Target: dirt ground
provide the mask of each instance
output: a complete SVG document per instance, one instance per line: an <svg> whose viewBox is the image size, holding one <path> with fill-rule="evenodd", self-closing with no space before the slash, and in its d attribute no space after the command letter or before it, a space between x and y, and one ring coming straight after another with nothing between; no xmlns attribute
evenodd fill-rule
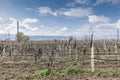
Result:
<svg viewBox="0 0 120 80"><path fill-rule="evenodd" d="M41 70L46 69L46 66L42 63L40 63L40 62L36 64L31 62L32 63L28 63L24 61L25 62L11 62L10 64L9 59L7 60L8 62L1 63L0 66L0 80L120 80L120 72L116 72L102 73L89 73L85 72L81 73L74 74L76 73L62 75L54 76L48 76L40 78L34 78L32 75L37 72ZM84 61L79 61L77 62L72 62L62 63L58 63L54 64L54 65L53 69L57 70L61 70L64 71L67 67L71 66L75 66L80 68L81 69L87 69L89 68L90 70L90 61L82 62ZM120 66L120 64L119 64L115 62L104 62L100 61L102 62L96 62L95 65L96 68L101 68L109 70L116 69L118 69ZM15 60L17 61L20 59L18 58ZM22 60L24 60L23 58Z"/></svg>

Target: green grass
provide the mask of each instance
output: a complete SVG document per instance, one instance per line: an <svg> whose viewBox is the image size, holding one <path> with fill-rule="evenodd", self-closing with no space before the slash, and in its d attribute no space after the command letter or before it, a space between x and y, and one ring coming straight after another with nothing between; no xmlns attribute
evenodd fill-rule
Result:
<svg viewBox="0 0 120 80"><path fill-rule="evenodd" d="M40 71L34 74L33 75L34 78L39 78L49 76L64 76L62 75L66 76L70 74L77 74L84 73L93 74L100 73L98 74L102 74L106 73L104 74L113 73L120 73L120 68L118 69L95 69L94 73L93 71L92 73L91 69L82 69L75 67L69 67L64 70L59 70L45 69Z"/></svg>
<svg viewBox="0 0 120 80"><path fill-rule="evenodd" d="M78 68L74 67L70 67L66 69L65 72L66 73L70 74L71 73L76 73L83 72Z"/></svg>
<svg viewBox="0 0 120 80"><path fill-rule="evenodd" d="M80 73L82 71L78 68L74 67L70 67L68 68L64 71L59 70L58 72L58 70L56 71L57 70L45 69L40 71L35 73L36 74L33 74L34 79L35 78L39 78L53 75L55 76L59 76L73 73Z"/></svg>
<svg viewBox="0 0 120 80"><path fill-rule="evenodd" d="M33 75L34 78L40 78L46 76L54 76L52 75L56 76L60 75L64 75L64 73L63 72L50 69L45 69L43 70L42 70L38 72L37 72L34 74Z"/></svg>
<svg viewBox="0 0 120 80"><path fill-rule="evenodd" d="M46 70L42 70L34 74L33 73L33 77L38 78L42 78L40 77L51 75L52 73L51 69L44 69Z"/></svg>

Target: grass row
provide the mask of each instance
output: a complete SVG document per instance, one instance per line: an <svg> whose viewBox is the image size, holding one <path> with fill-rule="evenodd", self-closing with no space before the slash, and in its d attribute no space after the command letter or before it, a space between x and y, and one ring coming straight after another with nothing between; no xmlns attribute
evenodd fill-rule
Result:
<svg viewBox="0 0 120 80"><path fill-rule="evenodd" d="M69 67L67 68L63 71L58 70L60 71L56 70L48 69L45 69L40 71L35 73L36 74L31 75L35 78L39 78L49 76L53 76L51 75L57 76L69 74L75 74L86 73L93 74L96 73L94 74L98 73L102 74L103 73L111 73L109 72L114 73L119 73L120 71L120 69L114 70L98 69L97 69L93 72L92 73L90 69L84 70L82 70L76 67Z"/></svg>

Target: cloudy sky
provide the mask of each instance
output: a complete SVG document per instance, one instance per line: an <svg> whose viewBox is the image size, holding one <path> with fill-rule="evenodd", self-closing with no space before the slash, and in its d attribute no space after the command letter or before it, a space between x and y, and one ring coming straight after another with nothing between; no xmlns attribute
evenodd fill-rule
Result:
<svg viewBox="0 0 120 80"><path fill-rule="evenodd" d="M16 26L17 20L19 21L20 25L20 31L23 32L28 35L57 35L55 36L60 35L58 36L65 35L70 35L77 36L84 35L88 35L90 29L92 28L96 36L97 35L116 35L116 28L120 28L120 0L0 0L0 34L5 33L16 34Z"/></svg>

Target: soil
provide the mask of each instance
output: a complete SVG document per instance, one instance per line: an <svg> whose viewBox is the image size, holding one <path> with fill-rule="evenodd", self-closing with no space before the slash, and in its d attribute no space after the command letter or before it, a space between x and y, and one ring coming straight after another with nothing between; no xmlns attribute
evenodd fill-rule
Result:
<svg viewBox="0 0 120 80"><path fill-rule="evenodd" d="M116 72L102 73L93 73L85 72L74 74L76 73L62 75L52 76L48 76L40 78L34 78L32 75L37 72L41 70L46 69L46 67L44 63L42 62L34 63L34 59L30 58L26 58L29 59L26 61L25 62L25 58L21 57L17 58L13 59L15 58L8 58L7 56L7 59L1 63L0 64L0 80L120 80L120 72ZM79 61L81 60L78 61L68 62L54 63L53 69L58 70L65 71L65 69L71 66L79 67L81 69L90 69L90 63L89 59L88 61ZM120 63L118 62L102 61L96 61L95 64L95 68L97 69L101 69L112 70L112 69L116 70L120 67ZM14 60L15 61L10 61L10 60ZM30 62L28 63L27 61L28 61Z"/></svg>

